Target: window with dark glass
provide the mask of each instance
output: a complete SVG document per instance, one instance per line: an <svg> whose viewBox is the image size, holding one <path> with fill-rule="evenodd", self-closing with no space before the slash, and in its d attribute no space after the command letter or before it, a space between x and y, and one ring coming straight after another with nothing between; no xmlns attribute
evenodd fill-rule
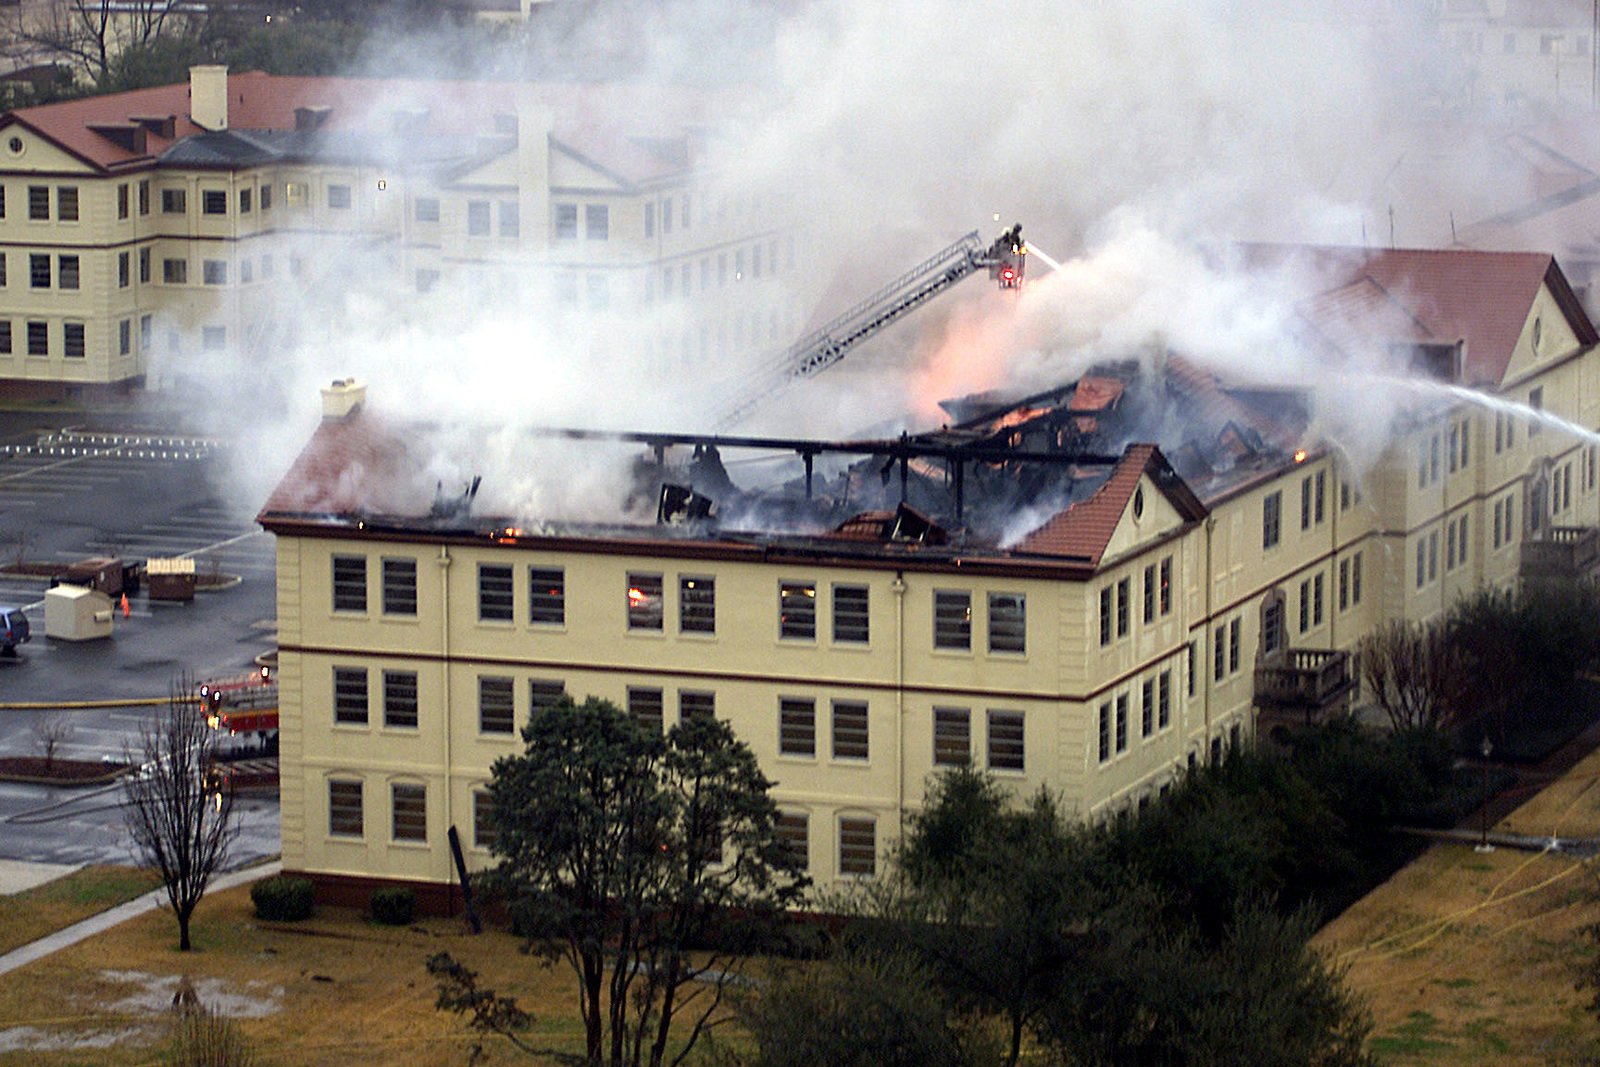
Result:
<svg viewBox="0 0 1600 1067"><path fill-rule="evenodd" d="M426 786L396 783L391 787L392 797L392 829L394 841L425 841L427 836L426 829Z"/></svg>
<svg viewBox="0 0 1600 1067"><path fill-rule="evenodd" d="M1119 695L1115 698L1116 712L1115 726L1116 732L1116 751L1120 753L1126 751L1128 742L1128 695L1124 693Z"/></svg>
<svg viewBox="0 0 1600 1067"><path fill-rule="evenodd" d="M869 758L869 724L868 705L865 701L837 700L832 702L832 754L835 759L865 760Z"/></svg>
<svg viewBox="0 0 1600 1067"><path fill-rule="evenodd" d="M1102 703L1099 708L1098 723L1098 758L1101 763L1107 762L1111 758L1112 720L1112 704L1108 701Z"/></svg>
<svg viewBox="0 0 1600 1067"><path fill-rule="evenodd" d="M815 704L812 699L784 697L779 700L779 753L785 755L810 757L815 755Z"/></svg>
<svg viewBox="0 0 1600 1067"><path fill-rule="evenodd" d="M566 695L564 682L556 680L534 679L530 681L530 719L535 718L544 710L561 701Z"/></svg>
<svg viewBox="0 0 1600 1067"><path fill-rule="evenodd" d="M627 607L628 629L635 630L661 631L663 627L663 580L661 574L629 573L627 577Z"/></svg>
<svg viewBox="0 0 1600 1067"><path fill-rule="evenodd" d="M780 812L776 817L775 830L778 841L800 870L809 870L809 817L806 813Z"/></svg>
<svg viewBox="0 0 1600 1067"><path fill-rule="evenodd" d="M564 603L564 570L560 568L542 568L536 567L529 570L529 620L532 624L561 626L565 624Z"/></svg>
<svg viewBox="0 0 1600 1067"><path fill-rule="evenodd" d="M1141 686L1141 737L1149 737L1154 731L1154 678L1145 678Z"/></svg>
<svg viewBox="0 0 1600 1067"><path fill-rule="evenodd" d="M1025 737L1023 712L1017 711L989 710L988 715L988 765L991 770L1025 771Z"/></svg>
<svg viewBox="0 0 1600 1067"><path fill-rule="evenodd" d="M480 733L512 734L514 728L514 679L508 676L495 676L479 675L479 691Z"/></svg>
<svg viewBox="0 0 1600 1067"><path fill-rule="evenodd" d="M329 832L331 836L343 836L360 837L364 834L363 817L363 787L360 781L332 779L328 784L329 808Z"/></svg>
<svg viewBox="0 0 1600 1067"><path fill-rule="evenodd" d="M1158 606L1161 617L1170 614L1172 603L1171 591L1172 577L1172 556L1162 559L1159 568Z"/></svg>
<svg viewBox="0 0 1600 1067"><path fill-rule="evenodd" d="M680 576L679 604L680 610L680 631L694 633L715 633L715 580L708 576Z"/></svg>
<svg viewBox="0 0 1600 1067"><path fill-rule="evenodd" d="M1278 544L1281 536L1281 515L1282 495L1280 490L1267 495L1263 500L1263 549L1270 549Z"/></svg>
<svg viewBox="0 0 1600 1067"><path fill-rule="evenodd" d="M186 190L169 188L161 191L162 212L166 213L181 214L186 212Z"/></svg>
<svg viewBox="0 0 1600 1067"><path fill-rule="evenodd" d="M28 186L29 211L28 216L30 220L41 221L47 221L49 217L50 194L48 186Z"/></svg>
<svg viewBox="0 0 1600 1067"><path fill-rule="evenodd" d="M647 730L658 734L662 732L664 727L664 707L663 690L659 688L630 686L627 690L628 713L639 725Z"/></svg>
<svg viewBox="0 0 1600 1067"><path fill-rule="evenodd" d="M1229 622L1229 673L1236 673L1240 668L1241 622L1237 617ZM1320 600L1320 583L1317 594Z"/></svg>
<svg viewBox="0 0 1600 1067"><path fill-rule="evenodd" d="M80 288L80 257L76 255L59 255L58 260L58 287L64 290L76 290Z"/></svg>
<svg viewBox="0 0 1600 1067"><path fill-rule="evenodd" d="M933 762L935 766L967 766L971 757L971 726L969 709L961 708L936 707L933 711Z"/></svg>
<svg viewBox="0 0 1600 1067"><path fill-rule="evenodd" d="M555 203L553 207L553 236L557 239L575 239L578 234L578 208L576 204L566 203Z"/></svg>
<svg viewBox="0 0 1600 1067"><path fill-rule="evenodd" d="M478 564L478 614L480 621L514 621L514 608L513 567L509 565L493 564Z"/></svg>
<svg viewBox="0 0 1600 1067"><path fill-rule="evenodd" d="M876 859L875 820L868 818L840 818L839 823L839 843L840 849L839 874L871 878L875 873Z"/></svg>
<svg viewBox="0 0 1600 1067"><path fill-rule="evenodd" d="M79 189L75 186L59 186L57 190L57 218L61 221L77 221L79 217Z"/></svg>
<svg viewBox="0 0 1600 1067"><path fill-rule="evenodd" d="M352 724L365 725L368 721L368 677L366 668L346 667L333 667L334 722L338 724Z"/></svg>
<svg viewBox="0 0 1600 1067"><path fill-rule="evenodd" d="M202 195L202 212L206 215L225 215L227 211L227 200L226 191L220 190L203 190Z"/></svg>
<svg viewBox="0 0 1600 1067"><path fill-rule="evenodd" d="M788 639L815 640L816 600L816 585L812 582L785 582L780 584L780 637Z"/></svg>
<svg viewBox="0 0 1600 1067"><path fill-rule="evenodd" d="M69 322L63 323L63 355L68 358L83 358L86 353L85 324L81 322Z"/></svg>
<svg viewBox="0 0 1600 1067"><path fill-rule="evenodd" d="M332 594L334 611L367 612L367 589L366 560L365 556L335 555L332 559Z"/></svg>
<svg viewBox="0 0 1600 1067"><path fill-rule="evenodd" d="M834 585L832 589L833 601L833 640L837 643L869 643L869 596L868 587L864 585Z"/></svg>
<svg viewBox="0 0 1600 1067"><path fill-rule="evenodd" d="M27 354L31 356L45 356L49 355L48 338L48 327L46 322L29 320L26 325L27 339Z"/></svg>
<svg viewBox="0 0 1600 1067"><path fill-rule="evenodd" d="M244 188L239 190L238 195L238 209L241 214L247 214L252 212L253 208L253 188Z"/></svg>
<svg viewBox="0 0 1600 1067"><path fill-rule="evenodd" d="M384 558L381 562L383 611L387 615L416 616L418 604L417 583L417 564L413 558Z"/></svg>
<svg viewBox="0 0 1600 1067"><path fill-rule="evenodd" d="M936 649L967 650L971 648L971 594L964 591L936 590L934 594L934 625L933 644Z"/></svg>
<svg viewBox="0 0 1600 1067"><path fill-rule="evenodd" d="M715 718L715 693L710 691L679 690L679 713L680 721L686 722L699 719L709 720Z"/></svg>
<svg viewBox="0 0 1600 1067"><path fill-rule="evenodd" d="M1026 602L1024 594L1012 593L989 593L987 597L988 607L988 646L991 653L997 652L1022 653L1026 652Z"/></svg>
<svg viewBox="0 0 1600 1067"><path fill-rule="evenodd" d="M1170 724L1171 702L1171 670L1165 670L1158 676L1158 708L1157 721L1158 729L1166 729Z"/></svg>
<svg viewBox="0 0 1600 1067"><path fill-rule="evenodd" d="M1129 631L1130 604L1129 606L1130 580L1126 577L1119 580L1116 584L1116 631L1119 638L1127 635Z"/></svg>
<svg viewBox="0 0 1600 1067"><path fill-rule="evenodd" d="M1113 636L1113 589L1108 585L1099 591L1099 642L1101 646L1106 646L1111 643Z"/></svg>
<svg viewBox="0 0 1600 1067"><path fill-rule="evenodd" d="M473 790L473 812L474 846L481 849L492 849L496 840L496 826L494 816L494 807L491 794L484 790Z"/></svg>
<svg viewBox="0 0 1600 1067"><path fill-rule="evenodd" d="M384 709L384 723L385 727L414 728L418 726L418 676L416 671L398 671L384 670L383 675Z"/></svg>
<svg viewBox="0 0 1600 1067"><path fill-rule="evenodd" d="M51 288L51 268L49 254L29 254L30 284L32 288Z"/></svg>

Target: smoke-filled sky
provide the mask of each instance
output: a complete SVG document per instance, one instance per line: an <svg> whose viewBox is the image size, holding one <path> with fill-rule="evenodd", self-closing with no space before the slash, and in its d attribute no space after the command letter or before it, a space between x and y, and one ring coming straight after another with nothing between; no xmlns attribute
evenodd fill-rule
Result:
<svg viewBox="0 0 1600 1067"><path fill-rule="evenodd" d="M604 3L578 39L630 40L640 81L691 79L722 97L710 167L726 186L791 194L805 223L809 252L797 283L805 301L825 292L865 294L970 229L991 237L1013 221L1063 268L1052 275L1035 256L1020 298L975 279L848 357L843 365L777 397L741 428L819 437L940 421L937 400L984 388L1032 389L1068 380L1097 359L1128 358L1166 345L1231 374L1316 377L1291 344L1288 296L1270 279L1233 273L1213 251L1236 239L1361 245L1446 243L1449 218L1476 219L1532 194L1492 151L1459 151L1437 166L1443 146L1491 145L1503 120L1450 107L1461 79L1417 3L1330 4L1291 0L897 0L628 5L629 26L607 24ZM664 325L620 315L569 315L467 284L425 301L350 286L363 269L340 269L285 304L282 314L313 324L297 350L260 356L285 369L286 410L263 406L259 435L286 464L317 419L316 387L350 373L369 381L374 408L449 426L426 484L484 473L483 508L529 517L595 514L619 499L618 465L588 468L581 449L529 465L517 429L541 424L710 431L745 368L666 362L621 339ZM432 41L379 41L358 74L383 70L386 55L427 53ZM254 462L241 487L261 501L278 471ZM511 70L516 64L495 55L476 69Z"/></svg>

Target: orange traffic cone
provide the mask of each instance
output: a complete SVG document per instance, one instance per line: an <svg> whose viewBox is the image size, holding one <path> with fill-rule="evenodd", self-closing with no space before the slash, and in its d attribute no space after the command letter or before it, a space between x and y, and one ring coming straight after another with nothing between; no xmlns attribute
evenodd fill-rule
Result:
<svg viewBox="0 0 1600 1067"><path fill-rule="evenodd" d="M129 600L127 594L123 593L120 600L120 606L123 618L126 620L131 617L131 610Z"/></svg>

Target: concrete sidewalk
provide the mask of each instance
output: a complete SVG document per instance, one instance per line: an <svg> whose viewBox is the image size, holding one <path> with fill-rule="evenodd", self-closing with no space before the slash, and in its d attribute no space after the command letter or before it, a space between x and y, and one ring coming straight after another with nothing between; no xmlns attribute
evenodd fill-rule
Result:
<svg viewBox="0 0 1600 1067"><path fill-rule="evenodd" d="M19 947L0 956L0 976L98 934L149 911L167 907L166 891L162 888L150 891L132 900L50 934L36 941ZM281 861L276 859L267 863L226 873L214 879L206 892L211 893L247 884L280 873L282 868Z"/></svg>

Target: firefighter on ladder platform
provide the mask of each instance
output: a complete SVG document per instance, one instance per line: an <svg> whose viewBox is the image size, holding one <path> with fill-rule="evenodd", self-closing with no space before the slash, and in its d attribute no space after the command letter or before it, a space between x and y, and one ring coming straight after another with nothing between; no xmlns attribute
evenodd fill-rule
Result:
<svg viewBox="0 0 1600 1067"><path fill-rule="evenodd" d="M990 273L1002 289L1020 288L1025 272L1026 243L1021 234L1021 223L1015 223L1012 228L1002 233L989 250Z"/></svg>

